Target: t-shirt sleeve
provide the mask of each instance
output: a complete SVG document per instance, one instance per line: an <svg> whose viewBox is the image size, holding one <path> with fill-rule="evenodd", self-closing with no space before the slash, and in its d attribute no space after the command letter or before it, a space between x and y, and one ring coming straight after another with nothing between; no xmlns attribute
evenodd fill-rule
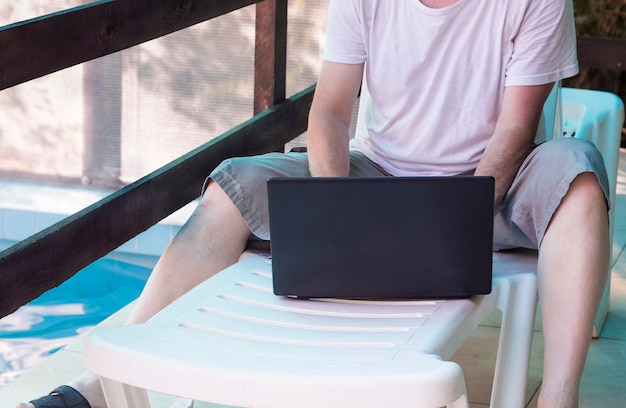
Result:
<svg viewBox="0 0 626 408"><path fill-rule="evenodd" d="M552 82L576 75L578 71L578 65L576 51L576 35L574 22L573 5L571 0L533 0L529 2L528 8L518 32L514 39L514 50L507 67L506 86L516 86L539 85Z"/></svg>
<svg viewBox="0 0 626 408"><path fill-rule="evenodd" d="M359 0L330 0L328 10L326 40L323 56L324 60L341 63L352 64L364 63L367 58L367 55L361 22L360 4Z"/></svg>

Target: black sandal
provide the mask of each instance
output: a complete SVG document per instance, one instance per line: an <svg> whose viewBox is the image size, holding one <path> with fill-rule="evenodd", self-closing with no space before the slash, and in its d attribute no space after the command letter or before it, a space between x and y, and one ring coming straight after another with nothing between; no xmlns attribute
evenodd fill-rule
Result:
<svg viewBox="0 0 626 408"><path fill-rule="evenodd" d="M78 391L71 387L63 385L55 389L48 395L29 402L37 408L92 408L88 402Z"/></svg>

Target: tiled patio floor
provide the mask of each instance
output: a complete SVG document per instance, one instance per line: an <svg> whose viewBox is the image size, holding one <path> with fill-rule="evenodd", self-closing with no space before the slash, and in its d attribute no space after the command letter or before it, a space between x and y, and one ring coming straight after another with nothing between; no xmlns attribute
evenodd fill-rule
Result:
<svg viewBox="0 0 626 408"><path fill-rule="evenodd" d="M616 207L616 226L613 247L614 264L612 268L611 301L610 313L599 338L592 341L587 364L581 387L580 408L620 408L626 406L626 388L623 383L626 376L626 258L623 253L626 246L626 150L622 150L618 179ZM56 386L66 382L80 372L81 344L77 342L60 351L24 376L0 391L0 408L13 408L16 401L27 400L48 392ZM455 359L463 366L472 408L488 407L493 369L495 361L499 331L496 324L488 324L480 327L455 355ZM528 407L536 408L536 395L541 383L541 370L543 355L542 333L538 328L535 333L528 389ZM153 396L157 407L169 407L171 399L160 396ZM104 324L116 324L122 321L127 310L123 310ZM196 407L208 407L212 405L196 403ZM496 318L488 321L498 322Z"/></svg>

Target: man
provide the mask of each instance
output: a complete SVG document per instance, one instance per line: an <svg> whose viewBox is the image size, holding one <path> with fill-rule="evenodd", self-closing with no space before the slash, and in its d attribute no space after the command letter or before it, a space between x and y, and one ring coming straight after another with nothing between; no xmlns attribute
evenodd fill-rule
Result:
<svg viewBox="0 0 626 408"><path fill-rule="evenodd" d="M577 73L572 3L568 0L330 0L327 45L309 122L308 154L277 154L227 160L212 173L199 207L161 257L128 322L141 323L198 283L233 263L243 251L250 233L269 240L265 182L270 176L417 175L447 175L462 174L491 175L496 179L494 249L523 247L539 249L539 283L542 302L545 344L544 377L538 407L569 408L578 406L578 390L597 306L604 286L608 264L607 178L601 156L590 143L569 138L534 145L543 105L555 81ZM100 388L89 373L45 400L73 399L78 407L86 407L83 394L94 408L105 407ZM371 96L366 99L364 124L350 142L348 131L352 112L363 78Z"/></svg>

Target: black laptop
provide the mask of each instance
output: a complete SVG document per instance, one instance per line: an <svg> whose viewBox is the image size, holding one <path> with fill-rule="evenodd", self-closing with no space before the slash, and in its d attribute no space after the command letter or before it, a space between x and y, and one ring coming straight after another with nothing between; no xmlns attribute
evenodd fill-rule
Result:
<svg viewBox="0 0 626 408"><path fill-rule="evenodd" d="M306 298L316 297L398 299L458 298L490 293L492 278L492 253L494 180L490 177L460 176L456 177L400 177L272 178L268 183L273 280L274 294Z"/></svg>

